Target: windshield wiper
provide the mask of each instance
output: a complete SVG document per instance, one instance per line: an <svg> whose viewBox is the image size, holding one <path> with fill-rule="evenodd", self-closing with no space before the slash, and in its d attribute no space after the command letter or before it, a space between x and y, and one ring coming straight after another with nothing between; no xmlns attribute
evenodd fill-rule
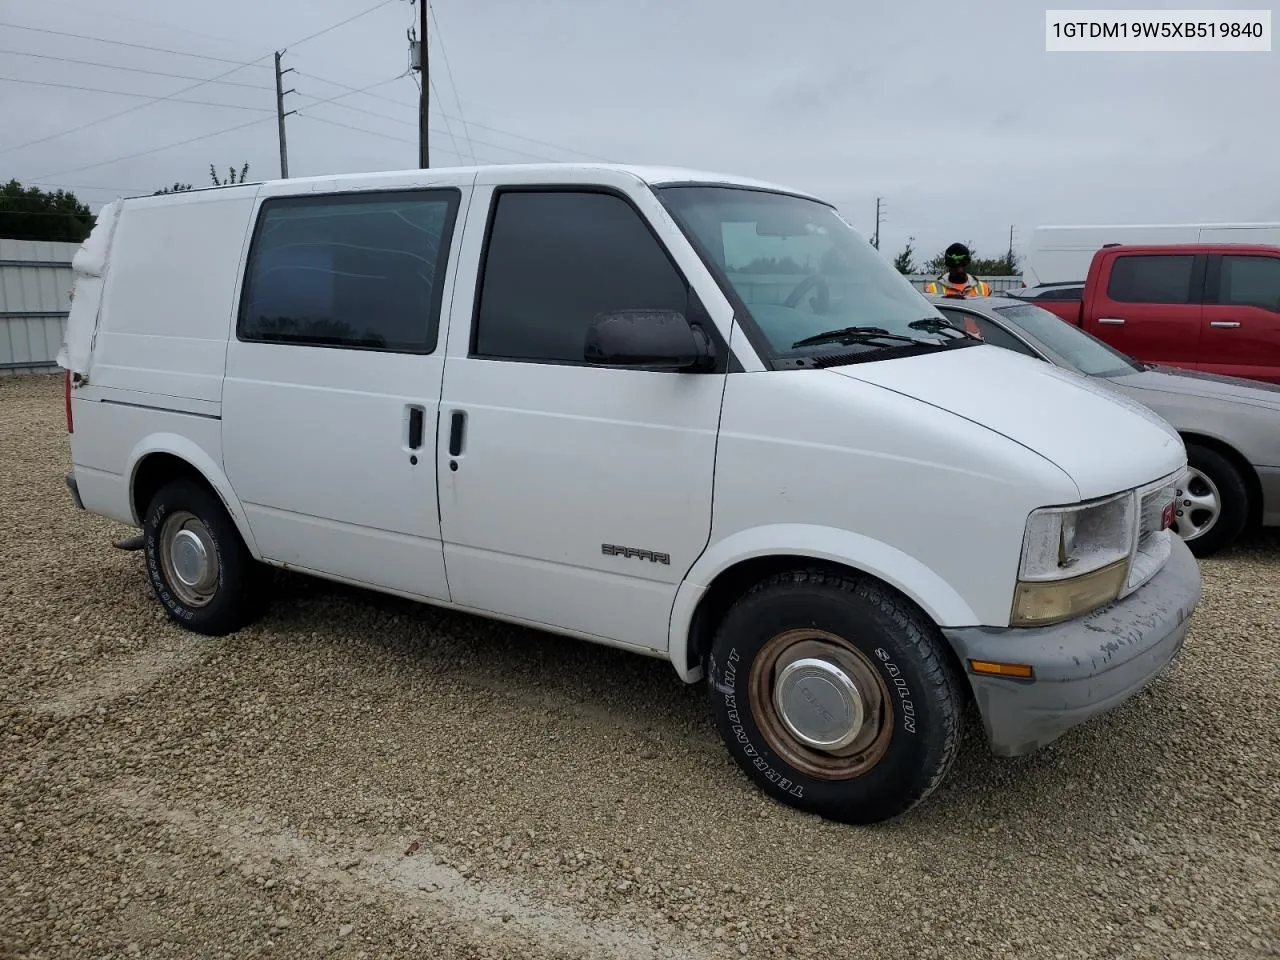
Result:
<svg viewBox="0 0 1280 960"><path fill-rule="evenodd" d="M908 324L909 328L921 330L932 333L952 332L962 338L981 339L966 331L953 325L948 321L936 318L925 318Z"/></svg>
<svg viewBox="0 0 1280 960"><path fill-rule="evenodd" d="M869 326L852 326L822 332L795 342L791 345L792 349L808 346L839 342L846 343L855 343L878 339L917 344L924 342L917 338L893 333L881 327Z"/></svg>

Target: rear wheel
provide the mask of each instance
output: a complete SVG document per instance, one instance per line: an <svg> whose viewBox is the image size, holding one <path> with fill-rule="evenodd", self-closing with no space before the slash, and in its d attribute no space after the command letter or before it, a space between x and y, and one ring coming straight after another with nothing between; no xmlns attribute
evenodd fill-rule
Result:
<svg viewBox="0 0 1280 960"><path fill-rule="evenodd" d="M755 586L731 608L716 635L707 662L708 689L717 726L737 764L769 795L790 806L845 823L868 823L891 819L919 803L941 783L954 759L962 731L964 696L961 682L950 665L935 627L905 601L877 583L810 570L777 575Z"/></svg>
<svg viewBox="0 0 1280 960"><path fill-rule="evenodd" d="M254 562L221 501L208 488L189 480L177 480L164 485L151 500L144 526L147 575L156 594L172 619L192 632L219 636L237 630L257 616L259 596Z"/></svg>
<svg viewBox="0 0 1280 960"><path fill-rule="evenodd" d="M1188 473L1178 487L1173 528L1197 557L1206 557L1234 543L1243 531L1247 520L1249 505L1247 488L1238 471L1230 461L1216 450L1193 443L1187 443Z"/></svg>

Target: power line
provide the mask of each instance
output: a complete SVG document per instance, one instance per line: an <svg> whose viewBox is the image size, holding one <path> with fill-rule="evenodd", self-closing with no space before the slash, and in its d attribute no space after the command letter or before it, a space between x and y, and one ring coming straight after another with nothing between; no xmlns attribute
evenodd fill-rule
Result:
<svg viewBox="0 0 1280 960"><path fill-rule="evenodd" d="M418 141L407 138L400 137L340 122L325 118L307 115L300 115L305 119L375 136L381 137L403 143L416 146ZM465 164L467 157L455 151L437 147L437 149L455 156ZM432 130L433 134L441 131ZM486 163L493 162L485 160Z"/></svg>
<svg viewBox="0 0 1280 960"><path fill-rule="evenodd" d="M240 61L216 56L169 49L152 45L94 37L88 35L37 27L0 22L0 27L5 27L63 37L78 39L105 44L193 58L222 63L239 64ZM132 20L135 18L120 17L120 19ZM261 63L262 68L268 66ZM145 23L149 21L134 21Z"/></svg>
<svg viewBox="0 0 1280 960"><path fill-rule="evenodd" d="M555 143L530 137L499 128L488 126L472 121L464 121L467 125L527 142L602 162L613 162L606 158ZM408 110L415 109L413 105L382 95L359 90L341 82L302 71L297 71L298 76L304 77L326 83L355 92L363 92L369 97L393 104ZM368 111L371 115L417 127L415 123ZM462 120L456 117L437 111L437 115L452 120Z"/></svg>
<svg viewBox="0 0 1280 960"><path fill-rule="evenodd" d="M315 102L308 105L304 105L304 109L321 105L333 103L338 100L357 94L366 92L377 87L386 85L402 78L405 74L402 73L390 78L378 81L363 88L354 88L344 93L325 99L318 99L311 97ZM305 96L311 95L299 94Z"/></svg>
<svg viewBox="0 0 1280 960"><path fill-rule="evenodd" d="M336 98L328 100L321 100L309 94L298 94L308 97L316 101L308 106L314 106L324 103L330 103L334 106L355 112L365 116L374 117L416 128L416 123L363 107L359 107L344 103L337 103ZM341 96L355 95L355 90ZM396 76L397 81L402 77ZM307 76L302 74L298 75Z"/></svg>
<svg viewBox="0 0 1280 960"><path fill-rule="evenodd" d="M255 65L269 56L273 56L274 50L252 60L241 63L222 73L166 95L160 96L111 115L50 135L0 150L0 155L59 138L120 117L144 108L152 104L168 100L204 85L218 81L241 69ZM397 0L381 0L377 4L361 12L294 42L290 46L296 46L316 38L396 1Z"/></svg>
<svg viewBox="0 0 1280 960"><path fill-rule="evenodd" d="M407 144L416 146L418 141L356 126L313 115L299 114L305 119L334 126ZM451 154L465 162L467 158L463 155L445 148L436 148Z"/></svg>
<svg viewBox="0 0 1280 960"><path fill-rule="evenodd" d="M322 117L314 116L309 114L299 113L301 118L379 137L416 146L418 141L407 138L368 129Z"/></svg>
<svg viewBox="0 0 1280 960"><path fill-rule="evenodd" d="M549 162L557 162L552 158L499 144L495 144L471 138L468 143L519 154L534 159ZM323 100L302 106L301 110L309 110L314 107L330 103L338 97L330 100ZM448 131L429 128L429 132L444 136L448 136ZM465 155L454 151L448 151L462 159L466 159ZM339 95L346 96L354 95L355 91L351 93ZM333 104L337 106L345 106L347 105ZM312 119L320 119L313 116ZM299 113L304 116L307 114Z"/></svg>
<svg viewBox="0 0 1280 960"><path fill-rule="evenodd" d="M453 152L455 156L465 159L465 156L457 151L458 141L453 131L452 126L446 117L445 122L446 131L452 142L455 148ZM438 101L441 99L438 93L433 77L428 72L427 77L429 88L434 99Z"/></svg>
<svg viewBox="0 0 1280 960"><path fill-rule="evenodd" d="M212 83L261 91L267 88L263 85L224 80L220 81L166 72L93 61L42 54L8 50L0 50L0 54L28 57L75 64L157 76L173 79L190 80L200 80L205 83Z"/></svg>
<svg viewBox="0 0 1280 960"><path fill-rule="evenodd" d="M332 31L392 3L398 0L381 0L375 5L341 21L314 33L300 40L292 42L288 47L295 47Z"/></svg>
<svg viewBox="0 0 1280 960"><path fill-rule="evenodd" d="M100 118L60 132L0 150L0 155L63 137L137 111L155 103L173 99L178 96L227 76L244 66L252 65L258 61L250 61L216 76L180 89L170 94L152 98L142 103L105 117ZM267 54L257 60L263 59L271 54Z"/></svg>
<svg viewBox="0 0 1280 960"><path fill-rule="evenodd" d="M262 117L232 127L193 137L177 142L145 150L103 161L39 176L35 180L47 180L52 178L112 164L126 160L159 152L239 130L274 119L274 117Z"/></svg>
<svg viewBox="0 0 1280 960"><path fill-rule="evenodd" d="M35 180L45 180L64 175L111 164L162 151L239 130L273 118L264 117L232 127L154 148L80 167L39 176ZM401 74L370 85L367 90L400 79ZM364 91L359 89L348 93L340 94L336 99ZM273 115L276 111L270 111ZM330 101L319 101L325 103Z"/></svg>
<svg viewBox="0 0 1280 960"><path fill-rule="evenodd" d="M460 100L458 89L452 73L440 28L437 20L434 6L428 3L428 10L445 65L446 76L452 89L460 120L462 124L464 137L468 143L468 148L471 152L473 161L476 159L470 145L470 137ZM452 134L446 115L446 126ZM428 0L422 0L425 4ZM436 100L440 99L437 94ZM442 112L440 116L445 116Z"/></svg>
<svg viewBox="0 0 1280 960"><path fill-rule="evenodd" d="M211 40L244 48L244 40L204 31L194 31L168 21L152 20L126 16L113 11L103 9L97 5L86 5L63 0L43 0L47 3L52 3L123 21L175 32L198 38L205 45ZM220 62L235 63L239 61L202 54L196 54L147 45L131 44L148 50L185 56L202 57ZM44 32L102 43L125 44L121 41L107 40L89 36L8 24L19 29L40 30ZM256 62L248 65L264 69L271 69L270 65ZM334 66L331 61L315 58L318 63Z"/></svg>
<svg viewBox="0 0 1280 960"><path fill-rule="evenodd" d="M150 99L152 95L124 91L108 90L80 85L6 77L0 77L0 82L6 82L58 88L120 96L143 98ZM266 108L235 104L228 104L210 101L180 98L171 98L171 102L259 112L274 112Z"/></svg>

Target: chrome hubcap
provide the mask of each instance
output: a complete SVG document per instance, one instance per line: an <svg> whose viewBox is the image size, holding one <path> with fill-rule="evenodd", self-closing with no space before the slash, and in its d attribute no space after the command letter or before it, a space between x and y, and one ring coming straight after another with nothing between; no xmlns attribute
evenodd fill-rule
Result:
<svg viewBox="0 0 1280 960"><path fill-rule="evenodd" d="M194 515L184 511L178 511L166 519L160 534L160 560L165 579L184 604L194 607L204 606L211 601L216 591L220 572L216 547L212 536L205 524Z"/></svg>
<svg viewBox="0 0 1280 960"><path fill-rule="evenodd" d="M1192 540L1204 535L1216 525L1221 512L1221 495L1216 485L1205 473L1190 467L1176 493L1173 530L1184 540Z"/></svg>
<svg viewBox="0 0 1280 960"><path fill-rule="evenodd" d="M839 750L855 740L863 725L864 711L862 699L852 678L836 664L828 660L810 657L793 661L780 672L775 681L774 701L784 725L790 733L807 746L821 750Z"/></svg>

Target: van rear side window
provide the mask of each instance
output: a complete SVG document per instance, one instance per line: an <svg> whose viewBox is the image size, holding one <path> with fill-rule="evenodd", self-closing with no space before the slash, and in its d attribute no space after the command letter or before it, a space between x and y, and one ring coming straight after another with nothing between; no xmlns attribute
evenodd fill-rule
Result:
<svg viewBox="0 0 1280 960"><path fill-rule="evenodd" d="M267 199L262 206L249 256L237 332L240 340L424 354L433 352L437 344L443 280L459 202L457 190L422 191Z"/></svg>

